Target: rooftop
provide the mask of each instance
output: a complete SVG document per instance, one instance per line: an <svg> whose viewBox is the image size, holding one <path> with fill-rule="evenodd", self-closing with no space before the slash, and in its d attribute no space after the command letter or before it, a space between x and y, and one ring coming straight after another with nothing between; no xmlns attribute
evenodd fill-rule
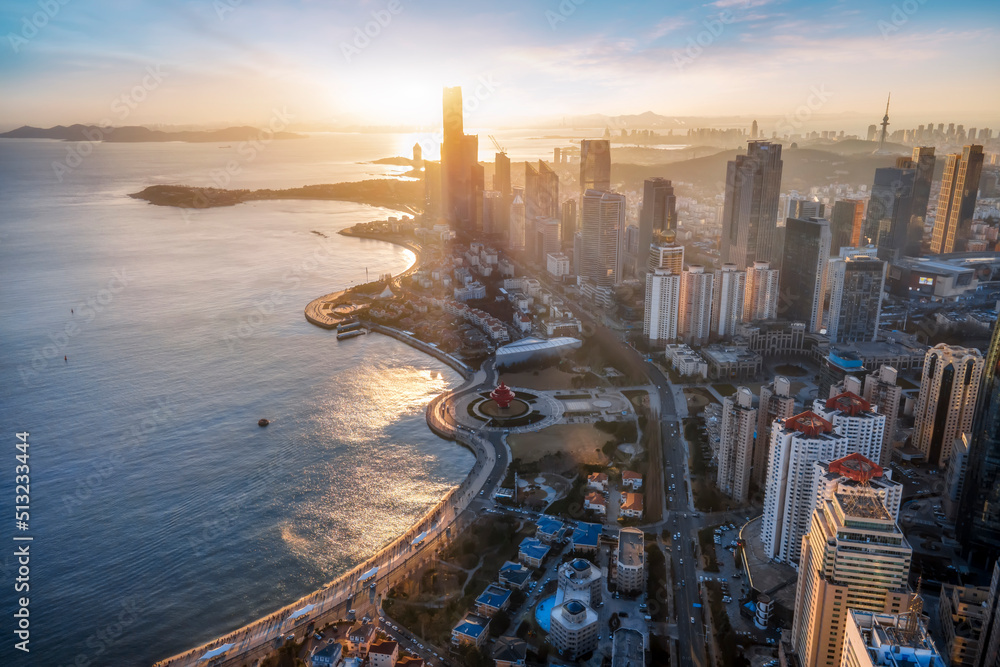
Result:
<svg viewBox="0 0 1000 667"><path fill-rule="evenodd" d="M786 429L799 432L811 437L814 437L822 433L829 433L833 431L833 427L830 422L817 415L813 412L808 410L785 420L784 425Z"/></svg>
<svg viewBox="0 0 1000 667"><path fill-rule="evenodd" d="M643 667L644 663L644 637L640 632L630 629L622 628L614 633L612 667Z"/></svg>
<svg viewBox="0 0 1000 667"><path fill-rule="evenodd" d="M369 650L370 653L390 655L394 652L398 650L398 644L394 641L382 641L372 645Z"/></svg>
<svg viewBox="0 0 1000 667"><path fill-rule="evenodd" d="M485 630L489 623L489 619L483 617L472 613L467 613L465 617L454 627L453 632L475 638L479 636Z"/></svg>
<svg viewBox="0 0 1000 667"><path fill-rule="evenodd" d="M495 584L490 584L476 599L476 604L480 604L491 607L499 608L511 597L511 591L507 590Z"/></svg>
<svg viewBox="0 0 1000 667"><path fill-rule="evenodd" d="M644 537L642 532L633 528L622 528L619 533L618 558L619 562L630 567L634 567L642 565L644 561Z"/></svg>
<svg viewBox="0 0 1000 667"><path fill-rule="evenodd" d="M599 524L580 522L574 530L572 536L572 541L575 546L590 546L597 547L603 527Z"/></svg>
<svg viewBox="0 0 1000 667"><path fill-rule="evenodd" d="M883 503L879 497L874 494L852 494L836 493L835 496L844 513L846 518L855 518L874 519L882 521L892 521L892 517L888 514Z"/></svg>

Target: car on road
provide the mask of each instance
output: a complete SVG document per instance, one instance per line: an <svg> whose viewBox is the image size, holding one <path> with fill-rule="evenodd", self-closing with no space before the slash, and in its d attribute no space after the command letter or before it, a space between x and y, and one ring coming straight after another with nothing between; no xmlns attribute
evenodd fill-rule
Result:
<svg viewBox="0 0 1000 667"><path fill-rule="evenodd" d="M680 565L683 565L684 562L682 557L679 561Z"/></svg>
<svg viewBox="0 0 1000 667"><path fill-rule="evenodd" d="M694 624L695 622L695 620L693 616L691 616L690 619L691 624Z"/></svg>

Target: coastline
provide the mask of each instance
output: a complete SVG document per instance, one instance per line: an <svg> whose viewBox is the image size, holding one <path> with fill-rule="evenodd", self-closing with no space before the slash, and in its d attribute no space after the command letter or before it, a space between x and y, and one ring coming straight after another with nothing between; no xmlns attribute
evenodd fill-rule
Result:
<svg viewBox="0 0 1000 667"><path fill-rule="evenodd" d="M475 454L476 462L461 484L451 489L405 532L382 547L377 552L321 588L269 614L205 643L154 663L154 667L198 664L201 655L231 643L238 650L229 656L222 654L212 662L216 665L241 665L271 653L276 647L270 634L277 624L279 640L311 623L317 628L326 623L344 620L356 594L363 591L369 580L359 581L358 577L377 566L376 582L383 576L390 581L396 576L405 576L411 558L439 549L445 545L435 543L454 539L469 520L464 511L470 501L476 497L476 490L488 482L500 454L488 440L456 428L444 419L442 405L450 397L483 383L489 375L483 370L474 370L455 358L395 329L369 323L372 330L394 338L445 363L463 376L463 382L432 398L425 408L425 419L431 431L443 439L451 440ZM303 311L308 322L325 329L336 329L336 323L320 311L320 306L349 292L342 290L312 300ZM343 229L338 234L389 242L405 247L415 253L415 261L404 271L393 277L394 281L419 269L422 248L409 242ZM416 552L394 567L395 553L414 546ZM308 605L314 605L315 610L298 616L299 622L286 629L283 625ZM388 568L384 576L381 568Z"/></svg>

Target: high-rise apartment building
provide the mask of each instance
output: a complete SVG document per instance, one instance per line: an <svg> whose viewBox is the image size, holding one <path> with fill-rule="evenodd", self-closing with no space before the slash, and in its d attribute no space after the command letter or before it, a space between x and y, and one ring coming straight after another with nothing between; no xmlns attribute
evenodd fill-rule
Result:
<svg viewBox="0 0 1000 667"><path fill-rule="evenodd" d="M808 533L802 544L791 639L800 664L812 667L841 667L845 633L852 610L897 614L908 610L912 596L907 584L912 554L912 549L879 498L873 494L836 494L824 501L813 512Z"/></svg>
<svg viewBox="0 0 1000 667"><path fill-rule="evenodd" d="M942 667L947 664L929 634L924 617L915 611L898 614L881 614L854 609L848 611L848 620L844 636L842 662L836 664L852 667Z"/></svg>
<svg viewBox="0 0 1000 667"><path fill-rule="evenodd" d="M479 210L476 206L478 196L484 189L484 172L478 161L478 136L464 134L462 92L460 87L444 88L443 95L443 140L441 146L442 215L452 224L471 230L481 228L481 222L477 219Z"/></svg>
<svg viewBox="0 0 1000 667"><path fill-rule="evenodd" d="M977 407L971 432L972 438L969 453L968 474L964 485L958 524L958 537L965 550L975 556L978 563L1000 558L1000 325L995 324L990 344L984 361Z"/></svg>
<svg viewBox="0 0 1000 667"><path fill-rule="evenodd" d="M820 506L824 500L832 499L835 494L876 496L882 503L893 520L897 522L903 494L903 485L885 476L882 466L858 453L852 453L843 458L828 462L817 462L814 477L814 491L810 513Z"/></svg>
<svg viewBox="0 0 1000 667"><path fill-rule="evenodd" d="M813 411L832 424L836 430L848 438L847 453L858 453L882 466L889 465L889 452L883 451L886 422L886 416L878 413L869 402L852 392L847 391L825 400L815 399Z"/></svg>
<svg viewBox="0 0 1000 667"><path fill-rule="evenodd" d="M735 334L737 326L742 323L745 305L747 271L738 269L734 264L726 264L714 272L714 291L712 315L712 334L721 338L728 338Z"/></svg>
<svg viewBox="0 0 1000 667"><path fill-rule="evenodd" d="M830 342L846 342L875 341L879 325L887 263L869 255L855 255L830 260L830 307L827 334Z"/></svg>
<svg viewBox="0 0 1000 667"><path fill-rule="evenodd" d="M902 389L897 383L898 372L893 366L883 365L874 372L869 374L865 377L862 397L877 408L879 413L886 416L886 447L893 432L893 427L899 412Z"/></svg>
<svg viewBox="0 0 1000 667"><path fill-rule="evenodd" d="M915 425L911 443L924 454L925 459L941 468L945 467L950 457L953 441L963 433L971 431L984 363L981 353L977 349L946 345L941 343L927 351L920 386L920 391L914 415Z"/></svg>
<svg viewBox="0 0 1000 667"><path fill-rule="evenodd" d="M826 220L814 218L803 220L789 218L786 222L784 256L782 260L779 283L780 289L778 316L783 319L805 323L809 331L817 332L821 329L829 252L831 240L829 224Z"/></svg>
<svg viewBox="0 0 1000 667"><path fill-rule="evenodd" d="M621 281L621 257L620 248L625 225L626 201L624 195L591 189L585 192L582 201L582 209L580 230L581 240L580 275L598 287L610 287Z"/></svg>
<svg viewBox="0 0 1000 667"><path fill-rule="evenodd" d="M836 255L842 247L857 247L861 245L865 216L864 217L865 204L863 200L839 200L834 203L830 220L831 232L831 253Z"/></svg>
<svg viewBox="0 0 1000 667"><path fill-rule="evenodd" d="M652 343L665 343L677 339L680 307L681 276L668 269L655 269L646 276L645 306L643 334Z"/></svg>
<svg viewBox="0 0 1000 667"><path fill-rule="evenodd" d="M679 333L686 344L706 344L710 338L714 283L714 274L706 273L702 265L690 265L681 275L681 291Z"/></svg>
<svg viewBox="0 0 1000 667"><path fill-rule="evenodd" d="M671 181L663 178L656 177L644 181L643 197L640 211L638 247L640 253L645 253L652 243L657 233L676 233L676 198Z"/></svg>
<svg viewBox="0 0 1000 667"><path fill-rule="evenodd" d="M684 259L684 246L676 242L672 234L654 235L654 241L649 247L649 256L646 270L651 271L658 268L666 268L678 275L683 271Z"/></svg>
<svg viewBox="0 0 1000 667"><path fill-rule="evenodd" d="M908 238L910 221L913 208L913 192L916 169L896 167L876 168L865 224L865 234L867 242L877 246L879 259L889 262L897 261L904 253ZM910 162L904 158L904 163Z"/></svg>
<svg viewBox="0 0 1000 667"><path fill-rule="evenodd" d="M777 318L777 311L779 299L779 270L770 268L770 263L755 261L752 266L747 268L746 287L746 294L744 302L744 322L773 319Z"/></svg>
<svg viewBox="0 0 1000 667"><path fill-rule="evenodd" d="M761 386L759 398L758 420L753 459L751 479L754 485L759 488L763 486L766 479L771 439L771 430L775 420L782 422L795 414L795 400L791 393L791 383L785 376L776 376L771 384Z"/></svg>
<svg viewBox="0 0 1000 667"><path fill-rule="evenodd" d="M947 156L939 194L931 247L931 252L936 254L964 251L967 241L971 239L971 227L976 205L978 191L984 160L983 146L979 145L966 145L962 154L951 154Z"/></svg>
<svg viewBox="0 0 1000 667"><path fill-rule="evenodd" d="M782 170L781 145L763 141L750 141L746 155L737 155L735 159L728 162L722 225L722 236L720 248L722 262L735 264L741 268L748 267L756 261L781 262L781 248L776 246L776 234Z"/></svg>
<svg viewBox="0 0 1000 667"><path fill-rule="evenodd" d="M749 496L750 478L755 428L757 424L757 410L752 406L753 394L747 387L739 387L735 395L724 397L723 404L721 426L721 435L718 454L717 485L722 492L738 503L745 503Z"/></svg>
<svg viewBox="0 0 1000 667"><path fill-rule="evenodd" d="M803 537L809 528L809 511L813 490L814 462L840 459L847 454L848 438L836 431L831 423L810 410L786 419L783 423L772 425L770 453L765 488L765 495L762 522L762 536L766 554L772 559L787 563L798 563Z"/></svg>
<svg viewBox="0 0 1000 667"><path fill-rule="evenodd" d="M583 139L581 143L580 162L580 181L581 195L591 189L601 191L611 191L611 149L610 140L606 139L592 140Z"/></svg>

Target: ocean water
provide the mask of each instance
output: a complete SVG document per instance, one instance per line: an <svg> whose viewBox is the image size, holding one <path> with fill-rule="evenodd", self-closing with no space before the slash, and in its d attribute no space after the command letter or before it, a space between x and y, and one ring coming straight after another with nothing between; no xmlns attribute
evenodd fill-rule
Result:
<svg viewBox="0 0 1000 667"><path fill-rule="evenodd" d="M11 516L0 532L0 585L3 589L1 665L144 665L214 637L309 593L402 532L472 467L473 455L427 430L422 407L460 378L446 366L391 339L372 334L344 341L305 322L302 308L317 296L387 271L400 272L414 260L411 252L389 244L336 236L336 229L394 213L351 203L276 201L184 213L131 199L125 195L153 183L213 184L223 169L231 187L282 187L376 177L399 172L364 162L397 153L398 135L328 135L295 142L275 142L248 161L232 148L191 144L98 144L76 165L80 145L46 141L0 141L0 419L8 445L1 497L14 514L15 432L30 432L30 529L19 534ZM14 534L31 535L30 655L13 650ZM262 416L273 421L267 429L256 426Z"/></svg>

